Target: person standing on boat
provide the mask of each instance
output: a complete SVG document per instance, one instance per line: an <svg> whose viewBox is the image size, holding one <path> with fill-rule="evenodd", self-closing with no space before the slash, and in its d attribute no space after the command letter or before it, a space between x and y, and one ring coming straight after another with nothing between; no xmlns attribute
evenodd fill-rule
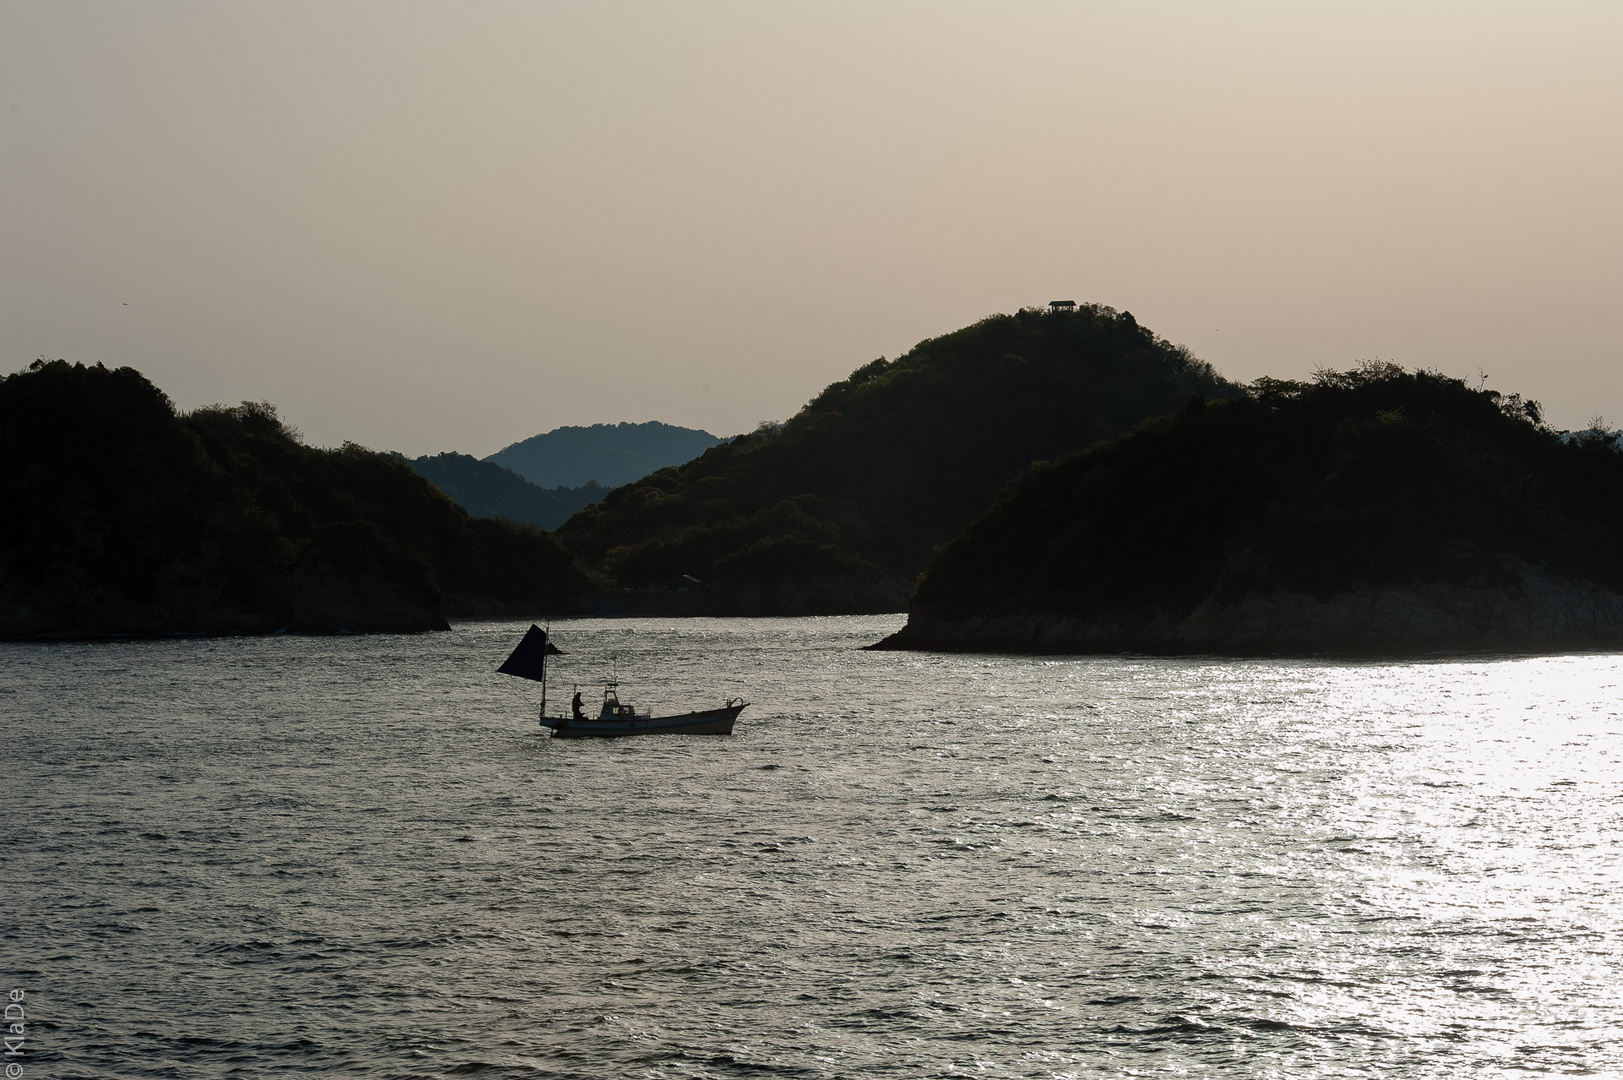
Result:
<svg viewBox="0 0 1623 1080"><path fill-rule="evenodd" d="M573 717L578 720L584 719L584 711L582 697L581 693L577 690L574 695L572 701L572 709Z"/></svg>

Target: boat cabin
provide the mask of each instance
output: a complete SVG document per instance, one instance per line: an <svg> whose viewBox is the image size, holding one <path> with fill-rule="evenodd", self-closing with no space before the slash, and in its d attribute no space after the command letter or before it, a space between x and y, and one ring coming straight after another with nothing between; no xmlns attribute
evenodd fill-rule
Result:
<svg viewBox="0 0 1623 1080"><path fill-rule="evenodd" d="M605 687L603 703L599 718L601 720L617 719L626 720L634 718L638 715L633 706L623 704L619 702L617 694L617 684L611 683Z"/></svg>

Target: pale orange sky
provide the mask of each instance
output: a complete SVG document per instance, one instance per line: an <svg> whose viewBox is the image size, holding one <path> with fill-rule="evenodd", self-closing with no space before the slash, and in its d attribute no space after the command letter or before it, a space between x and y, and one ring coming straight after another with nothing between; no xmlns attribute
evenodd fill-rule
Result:
<svg viewBox="0 0 1623 1080"><path fill-rule="evenodd" d="M1557 426L1580 427L1597 413L1623 424L1623 4L1609 3L553 3L93 3L0 1L0 370L17 370L39 355L139 367L183 407L268 398L315 443L482 455L556 425L653 418L729 435L786 415L857 365L997 312L1061 298L1112 304L1238 379L1296 376L1373 357L1473 376L1542 400Z"/></svg>

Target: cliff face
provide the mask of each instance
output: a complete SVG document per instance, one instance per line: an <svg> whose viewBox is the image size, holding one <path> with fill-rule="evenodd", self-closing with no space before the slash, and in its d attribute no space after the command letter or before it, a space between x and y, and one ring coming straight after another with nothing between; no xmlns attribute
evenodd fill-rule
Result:
<svg viewBox="0 0 1623 1080"><path fill-rule="evenodd" d="M399 460L352 446L330 451L306 447L263 405L206 409L181 417L163 394L132 369L87 368L58 361L0 379L0 637L367 631L406 632L447 628L447 616L463 614L527 614L568 610L583 581L568 555L545 534L490 521L475 521Z"/></svg>
<svg viewBox="0 0 1623 1080"><path fill-rule="evenodd" d="M1174 410L1196 393L1215 397L1238 392L1201 362L1140 326L1130 314L1090 306L1067 314L1029 311L995 317L920 345L895 361L875 360L825 389L792 419L714 447L697 460L617 489L561 526L557 536L586 563L626 588L691 574L707 583L716 614L856 613L900 610L933 550L986 510L997 491L1026 466L1121 434L1145 418Z"/></svg>
<svg viewBox="0 0 1623 1080"><path fill-rule="evenodd" d="M1029 474L934 562L912 604L907 626L880 647L994 651L1393 655L1446 651L1544 651L1623 646L1623 455L1607 439L1561 439L1538 425L1537 407L1428 374L1375 366L1302 385L1264 381L1242 400L1207 406L1201 401L1114 444Z"/></svg>

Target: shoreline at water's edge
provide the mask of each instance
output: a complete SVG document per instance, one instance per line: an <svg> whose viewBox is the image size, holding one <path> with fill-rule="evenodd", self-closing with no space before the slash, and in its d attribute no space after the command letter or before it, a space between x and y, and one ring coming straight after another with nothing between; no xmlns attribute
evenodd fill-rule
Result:
<svg viewBox="0 0 1623 1080"><path fill-rule="evenodd" d="M100 630L66 629L23 634L13 633L0 633L0 644L61 644L72 643L242 639L255 639L275 637L314 638L377 636L413 636L423 634L447 632L453 627L449 622L442 626L407 628L379 628L291 629L284 627L272 629L248 629L234 628L210 630L175 629L131 630Z"/></svg>
<svg viewBox="0 0 1623 1080"><path fill-rule="evenodd" d="M1087 618L1030 610L942 619L915 611L901 630L865 648L878 651L980 652L1034 655L1095 655L1127 652L1161 656L1308 657L1380 658L1472 654L1540 654L1623 650L1623 596L1588 583L1570 581L1532 570L1509 587L1457 586L1447 582L1363 589L1322 599L1297 592L1249 593L1228 604L1209 600L1189 611L1147 607L1106 613Z"/></svg>

